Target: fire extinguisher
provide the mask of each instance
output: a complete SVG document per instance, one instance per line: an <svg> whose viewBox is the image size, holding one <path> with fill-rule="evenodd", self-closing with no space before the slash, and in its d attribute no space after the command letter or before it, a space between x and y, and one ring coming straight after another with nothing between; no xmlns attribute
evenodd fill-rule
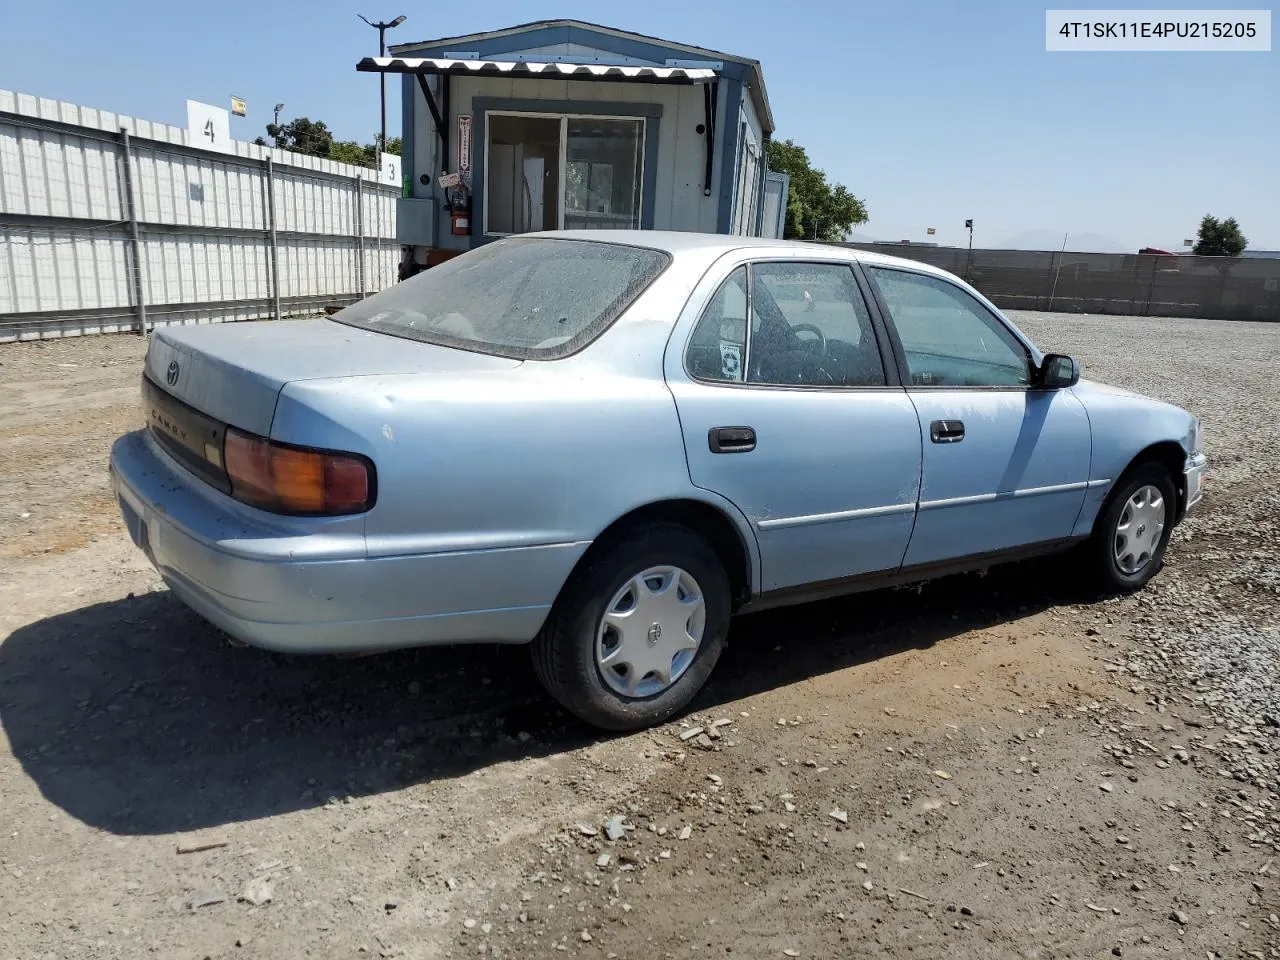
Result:
<svg viewBox="0 0 1280 960"><path fill-rule="evenodd" d="M459 236L466 236L471 234L471 204L470 197L463 190L457 190L452 193L450 204L451 234Z"/></svg>

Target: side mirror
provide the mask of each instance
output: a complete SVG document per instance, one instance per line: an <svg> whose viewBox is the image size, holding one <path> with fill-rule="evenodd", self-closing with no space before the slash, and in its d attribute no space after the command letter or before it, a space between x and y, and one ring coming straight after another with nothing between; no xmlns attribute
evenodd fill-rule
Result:
<svg viewBox="0 0 1280 960"><path fill-rule="evenodd" d="M1078 363L1070 356L1059 354L1048 354L1044 358L1039 369L1038 386L1044 389L1061 389L1073 386L1078 383L1080 376L1080 368Z"/></svg>

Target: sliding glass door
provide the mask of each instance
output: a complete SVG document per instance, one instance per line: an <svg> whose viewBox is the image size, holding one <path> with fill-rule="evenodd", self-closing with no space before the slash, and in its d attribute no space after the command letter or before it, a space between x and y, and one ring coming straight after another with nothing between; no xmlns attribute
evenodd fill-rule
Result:
<svg viewBox="0 0 1280 960"><path fill-rule="evenodd" d="M640 227L643 173L644 119L516 113L488 113L486 119L485 234L500 235L552 229L631 229Z"/></svg>
<svg viewBox="0 0 1280 960"><path fill-rule="evenodd" d="M485 208L487 233L510 234L559 228L561 121L555 118L515 115L490 115L488 119Z"/></svg>
<svg viewBox="0 0 1280 960"><path fill-rule="evenodd" d="M566 118L566 193L564 229L630 229L639 227L643 144L643 119Z"/></svg>

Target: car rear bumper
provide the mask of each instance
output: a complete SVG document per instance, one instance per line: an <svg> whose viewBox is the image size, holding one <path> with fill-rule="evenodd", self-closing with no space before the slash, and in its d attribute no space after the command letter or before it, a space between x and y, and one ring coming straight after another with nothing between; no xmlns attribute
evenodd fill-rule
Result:
<svg viewBox="0 0 1280 960"><path fill-rule="evenodd" d="M110 462L111 484L131 536L181 601L228 634L257 647L290 652L364 652L420 645L471 642L527 642L538 632L559 589L588 544L580 543L368 558L361 517L325 519L278 517L248 508L192 476L155 443L144 430L122 436L113 447Z"/></svg>

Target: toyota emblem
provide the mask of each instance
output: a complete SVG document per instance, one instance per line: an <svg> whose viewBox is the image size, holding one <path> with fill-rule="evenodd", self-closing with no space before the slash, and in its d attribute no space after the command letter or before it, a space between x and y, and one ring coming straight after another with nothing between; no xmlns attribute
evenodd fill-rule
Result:
<svg viewBox="0 0 1280 960"><path fill-rule="evenodd" d="M175 359L169 362L166 373L166 383L171 386L175 385L179 377L180 369L178 362Z"/></svg>

